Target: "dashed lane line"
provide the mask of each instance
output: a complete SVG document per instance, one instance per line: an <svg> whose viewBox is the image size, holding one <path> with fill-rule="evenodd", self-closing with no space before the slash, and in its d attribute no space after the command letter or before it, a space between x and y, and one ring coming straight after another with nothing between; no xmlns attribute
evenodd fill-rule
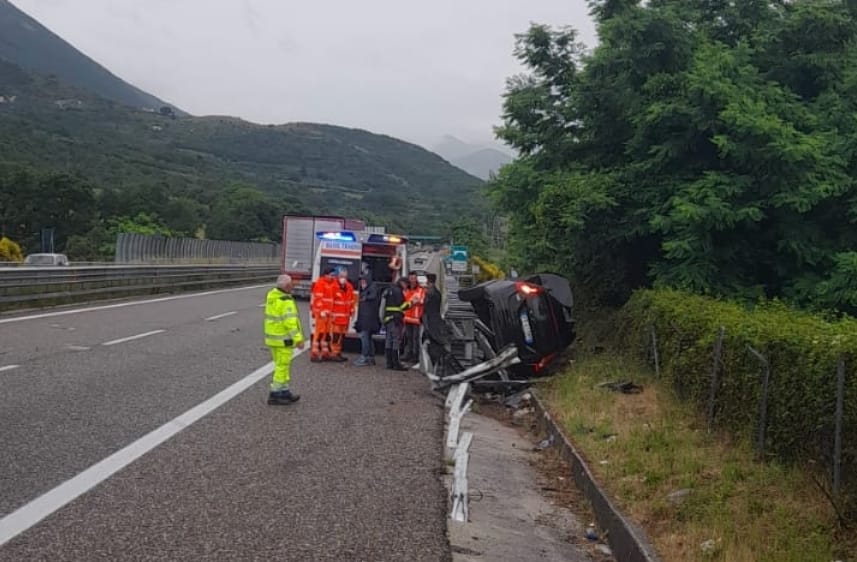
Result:
<svg viewBox="0 0 857 562"><path fill-rule="evenodd" d="M4 372L19 368L21 366L19 365L14 364L10 365L0 366L0 372Z"/></svg>
<svg viewBox="0 0 857 562"><path fill-rule="evenodd" d="M223 405L272 373L274 363L268 363L201 403L61 484L0 519L0 547L93 488L147 453L151 451L205 416ZM295 350L294 356L300 355L305 349Z"/></svg>
<svg viewBox="0 0 857 562"><path fill-rule="evenodd" d="M224 313L205 318L205 321L214 321L237 314L237 311L232 311Z"/></svg>
<svg viewBox="0 0 857 562"><path fill-rule="evenodd" d="M147 337L165 332L165 330L161 329L159 330L155 330L135 335L105 342L100 345L104 346L110 346L144 338Z"/></svg>
<svg viewBox="0 0 857 562"><path fill-rule="evenodd" d="M126 302L75 309L49 312L17 317L5 318L0 318L0 325L10 323L76 314L93 311L108 310L133 306L206 296L233 292L251 290L267 287L270 285L255 285L244 287L216 290L143 300Z"/></svg>

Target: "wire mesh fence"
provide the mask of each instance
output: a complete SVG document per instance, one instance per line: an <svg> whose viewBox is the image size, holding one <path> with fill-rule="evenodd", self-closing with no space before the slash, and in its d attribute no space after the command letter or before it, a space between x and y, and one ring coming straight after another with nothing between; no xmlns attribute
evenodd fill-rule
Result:
<svg viewBox="0 0 857 562"><path fill-rule="evenodd" d="M857 448L853 424L855 403L847 399L857 390L857 380L843 356L829 366L824 388L814 388L814 392L805 394L803 400L809 406L799 422L796 413L789 410L783 397L796 392L792 385L777 381L777 349L770 349L768 355L747 344L727 346L725 328L720 327L709 342L711 368L705 390L694 392L684 386L686 377L682 375L682 367L686 367L681 358L685 351L698 352L683 344L683 334L675 326L659 339L655 325L649 324L644 344L644 354L659 377L667 370L678 396L685 399L695 399L702 403L709 432L718 426L733 427L735 408L743 409L752 400L756 401L752 441L757 459L786 454L792 458L801 458L820 465L828 475L827 485L834 498L846 492L848 504L854 502L852 495L857 488ZM746 355L748 361L724 361L726 353ZM742 405L733 404L736 390L745 396ZM669 349L662 347L667 340L674 340ZM736 369L736 365L744 365L744 369ZM730 389L729 397L724 389ZM793 440L791 435L800 436Z"/></svg>

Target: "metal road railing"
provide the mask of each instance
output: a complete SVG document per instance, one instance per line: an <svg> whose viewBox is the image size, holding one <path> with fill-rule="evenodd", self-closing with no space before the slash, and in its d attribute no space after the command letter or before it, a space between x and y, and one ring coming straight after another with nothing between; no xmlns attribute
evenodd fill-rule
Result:
<svg viewBox="0 0 857 562"><path fill-rule="evenodd" d="M273 282L279 272L278 266L273 264L249 265L171 265L167 266L125 265L57 267L22 267L0 268L0 311L29 307L38 307L101 299L205 289L259 283Z"/></svg>

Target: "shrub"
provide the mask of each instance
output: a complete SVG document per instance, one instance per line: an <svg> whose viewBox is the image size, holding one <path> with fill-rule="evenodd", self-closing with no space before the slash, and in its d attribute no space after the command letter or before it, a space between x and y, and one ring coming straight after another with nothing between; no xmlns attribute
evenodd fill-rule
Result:
<svg viewBox="0 0 857 562"><path fill-rule="evenodd" d="M473 256L472 259L473 264L479 266L479 273L477 276L477 282L482 282L495 279L502 279L505 277L503 271L496 265L478 256Z"/></svg>
<svg viewBox="0 0 857 562"><path fill-rule="evenodd" d="M22 251L19 245L15 242L6 237L0 237L0 261L15 262L21 262L24 258Z"/></svg>
<svg viewBox="0 0 857 562"><path fill-rule="evenodd" d="M708 403L713 366L713 351L720 327L724 328L719 388L717 393L715 423L749 437L756 434L761 390L761 363L749 350L749 345L767 358L771 367L765 452L789 461L820 461L825 469L830 470L832 460L838 361L843 358L846 367L845 404L842 471L843 480L852 490L857 488L857 335L857 320L849 317L835 319L792 309L779 302L762 302L750 309L733 302L718 300L673 290L644 290L636 292L620 314L620 336L631 349L650 349L651 326L656 330L662 376L672 383L679 396L705 407Z"/></svg>

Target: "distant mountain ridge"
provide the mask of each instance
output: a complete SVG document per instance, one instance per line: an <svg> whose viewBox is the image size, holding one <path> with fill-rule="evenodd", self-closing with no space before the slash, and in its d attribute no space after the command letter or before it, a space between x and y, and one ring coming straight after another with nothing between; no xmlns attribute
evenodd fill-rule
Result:
<svg viewBox="0 0 857 562"><path fill-rule="evenodd" d="M311 123L260 125L232 117L216 116L171 118L155 111L138 109L109 101L52 78L30 73L8 62L0 61L0 164L22 165L41 170L71 171L101 185L121 190L127 187L166 185L174 195L208 198L234 184L251 185L303 212L353 215L406 231L443 232L452 219L478 216L486 204L479 190L482 182L420 146L363 130Z"/></svg>
<svg viewBox="0 0 857 562"><path fill-rule="evenodd" d="M164 106L171 106L178 114L183 113L166 102L137 88L116 76L6 0L0 0L0 58L32 72L47 76L52 75L69 84L98 95L106 99L133 107L157 110Z"/></svg>
<svg viewBox="0 0 857 562"><path fill-rule="evenodd" d="M279 207L301 212L355 216L402 231L445 232L451 221L479 217L487 204L480 189L482 182L426 149L399 139L362 130L310 123L261 125L226 116L193 117L179 112L160 114L165 102L122 81L5 0L0 0L0 166L23 166L42 171L71 172L111 191L142 189L166 194L167 199L189 198L209 206L231 186L250 186L265 192Z"/></svg>
<svg viewBox="0 0 857 562"><path fill-rule="evenodd" d="M438 145L434 146L432 150L457 167L471 174L484 180L489 178L492 173L496 173L502 166L512 161L512 156L507 153L490 146L471 144L466 143L450 135L446 135Z"/></svg>

